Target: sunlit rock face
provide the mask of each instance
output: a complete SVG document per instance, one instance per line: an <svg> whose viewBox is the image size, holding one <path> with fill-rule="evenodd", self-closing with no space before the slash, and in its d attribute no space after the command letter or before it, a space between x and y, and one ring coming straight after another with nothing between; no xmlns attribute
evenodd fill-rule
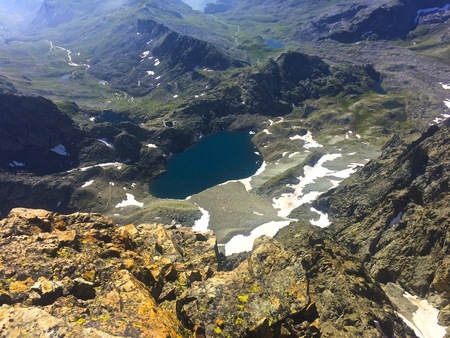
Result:
<svg viewBox="0 0 450 338"><path fill-rule="evenodd" d="M380 333L372 319L377 318L385 334L407 336L412 332L399 321L387 303L383 304L385 297L379 285L369 277L361 265L350 257L348 252L326 236L319 233L311 226L306 226L296 240L296 247L286 246L276 240L265 237L258 238L250 255L235 258L234 264L224 265L223 257L218 256L216 241L212 233L201 234L190 229L154 224L127 225L119 228L109 219L99 214L78 213L62 215L43 210L16 208L0 224L0 243L4 249L0 251L0 276L5 282L0 285L0 309L2 329L7 335L22 335L33 329L33 333L44 333L51 329L70 337L101 335L123 336L184 337L205 331L208 337L219 332L239 337L246 335L260 337L263 333L272 337L282 337L287 335L317 337L323 334L342 335L351 331L355 336L370 337ZM341 327L335 325L336 318L355 320L354 324Z"/></svg>

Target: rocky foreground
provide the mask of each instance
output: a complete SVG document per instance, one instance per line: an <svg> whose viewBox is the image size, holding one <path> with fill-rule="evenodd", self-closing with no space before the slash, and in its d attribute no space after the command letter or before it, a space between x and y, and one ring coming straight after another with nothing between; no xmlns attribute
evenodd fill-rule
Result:
<svg viewBox="0 0 450 338"><path fill-rule="evenodd" d="M251 254L231 271L221 269L214 236L156 224L127 225L119 228L107 218L97 214L83 214L61 215L41 210L15 209L1 222L0 299L0 329L3 336L25 336L29 335L79 337L111 336L176 337L195 335L241 337L357 336L374 337L381 335L380 328L388 335L413 336L411 332L394 313L379 284L368 275L362 264L352 258L349 252L312 228L305 227L298 237L296 250L286 248L276 240L263 237L257 241Z"/></svg>

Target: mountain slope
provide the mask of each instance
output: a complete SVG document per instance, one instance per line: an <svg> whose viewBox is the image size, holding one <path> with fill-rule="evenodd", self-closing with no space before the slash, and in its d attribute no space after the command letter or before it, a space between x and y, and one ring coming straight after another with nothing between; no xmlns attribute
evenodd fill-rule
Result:
<svg viewBox="0 0 450 338"><path fill-rule="evenodd" d="M436 293L446 299L449 290L448 259L449 248L447 239L450 222L449 165L450 161L448 148L450 124L449 120L441 127L433 126L416 141L409 144L402 143L399 138L394 138L385 146L381 158L370 163L337 188L326 193L315 203L316 207L328 213L335 224L330 230L358 257L362 260L375 278L382 283L395 282L403 286L407 291L424 296ZM445 326L450 323L445 319Z"/></svg>
<svg viewBox="0 0 450 338"><path fill-rule="evenodd" d="M248 20L261 23L265 21L270 25L275 24L285 25L296 21L296 28L289 38L301 41L328 38L343 42L352 42L366 38L371 35L375 35L379 38L386 39L399 37L404 38L408 32L414 29L418 23L418 17L428 12L420 9L439 8L444 7L448 2L444 0L393 0L382 3L364 0L326 2L322 1L282 1L272 0L258 1L248 0L242 1L224 0L206 6L205 13L218 14L230 20L239 14ZM268 19L272 15L272 20ZM316 20L311 20L314 16Z"/></svg>

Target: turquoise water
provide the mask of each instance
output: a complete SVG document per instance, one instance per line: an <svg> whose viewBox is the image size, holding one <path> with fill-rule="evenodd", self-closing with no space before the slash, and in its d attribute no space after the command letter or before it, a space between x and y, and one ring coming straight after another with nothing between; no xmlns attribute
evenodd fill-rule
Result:
<svg viewBox="0 0 450 338"><path fill-rule="evenodd" d="M215 185L231 180L239 179L248 177L254 174L262 164L262 159L257 149L251 142L252 135L247 132L243 133L236 133L223 132L203 138L200 142L193 146L178 154L174 154L169 161L165 172L152 181L149 186L149 192L154 196L162 198L184 199L189 196L200 192Z"/></svg>
<svg viewBox="0 0 450 338"><path fill-rule="evenodd" d="M285 47L284 44L281 43L275 40L272 40L270 39L266 41L266 45L272 48L281 49Z"/></svg>

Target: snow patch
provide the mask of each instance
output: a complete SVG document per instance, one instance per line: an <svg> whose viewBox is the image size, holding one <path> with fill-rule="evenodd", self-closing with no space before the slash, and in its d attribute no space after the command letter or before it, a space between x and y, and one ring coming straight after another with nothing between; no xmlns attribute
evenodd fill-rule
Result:
<svg viewBox="0 0 450 338"><path fill-rule="evenodd" d="M439 310L435 308L425 300L418 297L405 292L403 296L407 299L414 305L418 308L412 315L412 321L413 326L410 326L415 332L418 337L423 338L443 338L446 334L446 328L438 324L438 318ZM405 322L409 326L411 322Z"/></svg>
<svg viewBox="0 0 450 338"><path fill-rule="evenodd" d="M141 58L143 59L147 57L150 53L150 51L145 51L141 54Z"/></svg>
<svg viewBox="0 0 450 338"><path fill-rule="evenodd" d="M62 156L67 156L70 154L68 154L66 149L64 145L60 144L51 149L50 150Z"/></svg>
<svg viewBox="0 0 450 338"><path fill-rule="evenodd" d="M268 135L272 135L272 134L268 129L264 129L263 132Z"/></svg>
<svg viewBox="0 0 450 338"><path fill-rule="evenodd" d="M201 210L202 215L200 219L196 220L193 227L192 228L193 231L202 232L206 232L210 230L208 230L210 219L210 215L208 211L200 207L199 208L200 212Z"/></svg>
<svg viewBox="0 0 450 338"><path fill-rule="evenodd" d="M448 90L450 90L450 84L439 83L442 85L443 89Z"/></svg>
<svg viewBox="0 0 450 338"><path fill-rule="evenodd" d="M390 228L399 223L399 221L400 221L403 214L403 212L399 212L390 222L388 228Z"/></svg>
<svg viewBox="0 0 450 338"><path fill-rule="evenodd" d="M90 166L74 169L73 169L68 172L72 172L78 170L83 171L83 172L95 167L99 167L105 169L113 167L115 167L119 170L121 169L123 164L119 162L111 162L109 163L104 163Z"/></svg>
<svg viewBox="0 0 450 338"><path fill-rule="evenodd" d="M261 166L252 176L242 179L236 180L232 180L219 184L220 187L229 183L239 182L243 184L246 190L246 191L250 191L252 189L251 182L252 178L259 175L264 172L265 169L267 164L266 163L265 161L264 161Z"/></svg>
<svg viewBox="0 0 450 338"><path fill-rule="evenodd" d="M358 167L362 167L363 165L364 164L356 163L352 163L348 165L347 164L348 169L344 169L340 171L333 172L333 173L329 175L331 176L343 179L350 177L350 175L354 173Z"/></svg>
<svg viewBox="0 0 450 338"><path fill-rule="evenodd" d="M148 76L152 76L156 74L155 73L154 71L148 71L146 72Z"/></svg>
<svg viewBox="0 0 450 338"><path fill-rule="evenodd" d="M115 206L116 208L120 208L124 207L133 206L141 207L142 208L144 204L143 202L139 202L135 199L134 195L130 194L131 193L126 193L126 195L127 199L122 201Z"/></svg>
<svg viewBox="0 0 450 338"><path fill-rule="evenodd" d="M93 184L94 182L94 180L91 180L86 182L80 187L83 188L87 187Z"/></svg>
<svg viewBox="0 0 450 338"><path fill-rule="evenodd" d="M112 143L108 142L107 138L101 138L97 140L104 144L109 148L111 149L115 149Z"/></svg>
<svg viewBox="0 0 450 338"><path fill-rule="evenodd" d="M252 250L254 240L259 237L265 235L270 237L274 237L279 230L287 226L291 221L274 221L263 224L251 231L250 235L246 236L242 235L237 235L232 238L229 242L225 244L225 255L228 256L234 253L247 252Z"/></svg>
<svg viewBox="0 0 450 338"><path fill-rule="evenodd" d="M306 143L302 146L306 149L314 148L318 148L323 147L323 146L313 139L312 133L309 130L305 135L301 136L300 135L296 135L292 137L290 137L290 140L301 140L305 142Z"/></svg>
<svg viewBox="0 0 450 338"><path fill-rule="evenodd" d="M284 118L283 117L279 117L279 120L278 121L274 121L270 119L268 121L270 125L271 126L275 124L276 124L280 123L284 121Z"/></svg>
<svg viewBox="0 0 450 338"><path fill-rule="evenodd" d="M310 211L317 213L320 217L318 220L313 220L315 219L310 220L310 223L321 228L328 227L331 223L328 217L328 214L322 212L312 207L311 206Z"/></svg>
<svg viewBox="0 0 450 338"><path fill-rule="evenodd" d="M154 144L147 144L146 146L149 148L158 148L158 146Z"/></svg>
<svg viewBox="0 0 450 338"><path fill-rule="evenodd" d="M308 185L314 183L319 178L329 176L335 172L324 167L323 164L330 161L332 161L343 156L340 154L326 154L320 158L314 167L308 166L309 165L304 166L304 177L299 177L300 182L297 184L288 184L287 186L295 190L291 193L282 194L279 198L273 198L273 205L274 209L279 209L278 215L281 217L287 217L296 208L315 199L320 193L316 192L310 192L304 196L304 188Z"/></svg>
<svg viewBox="0 0 450 338"><path fill-rule="evenodd" d="M450 114L441 114L442 117L436 117L433 121L434 123L439 124L445 121L446 119L450 118Z"/></svg>
<svg viewBox="0 0 450 338"><path fill-rule="evenodd" d="M21 162L16 161L12 161L12 162L8 164L12 167L25 167L25 164Z"/></svg>

